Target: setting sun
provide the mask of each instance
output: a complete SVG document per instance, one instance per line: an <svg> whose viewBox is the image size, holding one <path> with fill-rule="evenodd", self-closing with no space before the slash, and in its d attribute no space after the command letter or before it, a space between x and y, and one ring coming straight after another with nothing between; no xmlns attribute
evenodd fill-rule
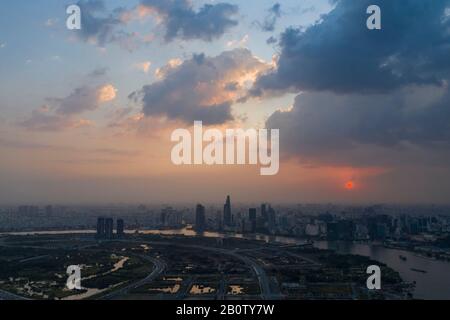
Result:
<svg viewBox="0 0 450 320"><path fill-rule="evenodd" d="M348 190L353 190L355 187L355 185L353 181L349 181L345 184L345 188Z"/></svg>

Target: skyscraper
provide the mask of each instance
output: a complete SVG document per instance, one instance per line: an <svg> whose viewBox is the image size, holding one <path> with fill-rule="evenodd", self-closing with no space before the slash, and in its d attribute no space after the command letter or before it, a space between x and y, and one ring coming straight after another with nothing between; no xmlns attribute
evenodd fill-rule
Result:
<svg viewBox="0 0 450 320"><path fill-rule="evenodd" d="M114 220L111 218L106 218L105 221L105 237L108 239L112 239L113 237Z"/></svg>
<svg viewBox="0 0 450 320"><path fill-rule="evenodd" d="M268 221L267 206L266 204L262 204L261 207L261 216L264 223L266 223Z"/></svg>
<svg viewBox="0 0 450 320"><path fill-rule="evenodd" d="M160 218L160 222L162 226L165 226L166 224L167 213L166 209L163 209L161 212Z"/></svg>
<svg viewBox="0 0 450 320"><path fill-rule="evenodd" d="M117 222L117 236L118 238L122 238L124 235L124 220L122 219L118 219Z"/></svg>
<svg viewBox="0 0 450 320"><path fill-rule="evenodd" d="M101 217L99 217L97 221L97 232L96 237L100 239L105 237L105 218Z"/></svg>
<svg viewBox="0 0 450 320"><path fill-rule="evenodd" d="M195 229L198 232L202 232L205 230L206 226L205 207L200 204L198 204L196 208L196 212Z"/></svg>
<svg viewBox="0 0 450 320"><path fill-rule="evenodd" d="M223 223L225 227L233 225L232 224L231 206L231 202L230 197L228 194L224 207L223 220L224 223Z"/></svg>
<svg viewBox="0 0 450 320"><path fill-rule="evenodd" d="M276 225L276 213L274 209L269 205L268 214L268 219L269 227L270 225L272 227Z"/></svg>
<svg viewBox="0 0 450 320"><path fill-rule="evenodd" d="M251 228L251 232L256 232L257 220L257 209L255 208L250 208L249 211L249 220Z"/></svg>

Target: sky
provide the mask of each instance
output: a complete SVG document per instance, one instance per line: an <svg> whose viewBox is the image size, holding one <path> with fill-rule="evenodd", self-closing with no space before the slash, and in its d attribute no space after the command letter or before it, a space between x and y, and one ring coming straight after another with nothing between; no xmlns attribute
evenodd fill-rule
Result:
<svg viewBox="0 0 450 320"><path fill-rule="evenodd" d="M1 2L0 44L0 203L133 203L222 202L228 193L238 202L269 201L275 203L319 202L324 203L450 203L450 91L450 1L396 0L283 0L209 1L167 0L84 0L78 1L44 0L34 1L18 0ZM261 176L257 166L175 166L171 160L171 133L177 128L189 128L199 119L209 128L264 128L280 130L280 170L276 176ZM81 7L82 30L68 30L66 9L71 3ZM381 8L382 30L368 30L366 8L374 3Z"/></svg>

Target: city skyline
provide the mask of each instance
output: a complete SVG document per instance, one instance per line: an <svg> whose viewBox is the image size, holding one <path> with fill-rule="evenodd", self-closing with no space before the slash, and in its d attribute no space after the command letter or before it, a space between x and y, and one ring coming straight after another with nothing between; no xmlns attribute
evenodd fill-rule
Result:
<svg viewBox="0 0 450 320"><path fill-rule="evenodd" d="M35 257L8 260L1 284L0 299L44 299L48 297L60 299L176 299L326 299L450 299L449 290L442 279L450 265L450 211L448 206L392 206L384 205L362 206L310 205L281 206L263 202L256 206L248 206L234 203L233 196L223 195L225 205L207 206L200 204L193 206L94 206L63 207L48 205L39 207L22 205L14 209L0 207L0 244L3 248L2 258L29 250L52 250L52 255L40 254L34 251ZM92 275L81 280L88 286L76 291L62 290L61 276L53 272L64 269L64 261L80 263L86 256L102 263L93 269L91 264L83 264L82 270ZM373 292L366 285L366 267L375 264L383 269L383 286ZM46 278L40 281L33 280L40 276L29 265L45 265ZM18 272L15 263L19 263L21 278L10 277ZM29 240L39 245L28 249ZM14 239L13 245L8 241L10 237ZM150 262L154 269L148 269Z"/></svg>

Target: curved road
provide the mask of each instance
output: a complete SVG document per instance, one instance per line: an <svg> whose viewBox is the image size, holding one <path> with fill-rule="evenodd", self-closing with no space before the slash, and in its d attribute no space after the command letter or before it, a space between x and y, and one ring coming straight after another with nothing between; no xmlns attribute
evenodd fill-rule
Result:
<svg viewBox="0 0 450 320"><path fill-rule="evenodd" d="M234 251L219 248L202 246L198 245L192 245L176 244L176 246L192 249L206 250L221 254L229 255L243 262L247 265L250 266L257 278L259 283L262 298L268 300L274 299L278 299L281 297L279 295L272 293L269 280L266 273L262 267L249 257L240 254ZM142 243L153 245L174 245L174 243L172 242L143 241L136 241Z"/></svg>
<svg viewBox="0 0 450 320"><path fill-rule="evenodd" d="M15 294L2 290L0 290L0 300L31 300L24 297L19 296Z"/></svg>
<svg viewBox="0 0 450 320"><path fill-rule="evenodd" d="M105 295L100 298L102 300L111 300L119 297L127 293L131 290L135 289L148 283L149 283L159 276L166 268L166 264L162 261L158 259L144 255L139 255L139 257L146 259L154 264L154 268L152 272L145 278L137 282L135 282L125 287L118 290Z"/></svg>

